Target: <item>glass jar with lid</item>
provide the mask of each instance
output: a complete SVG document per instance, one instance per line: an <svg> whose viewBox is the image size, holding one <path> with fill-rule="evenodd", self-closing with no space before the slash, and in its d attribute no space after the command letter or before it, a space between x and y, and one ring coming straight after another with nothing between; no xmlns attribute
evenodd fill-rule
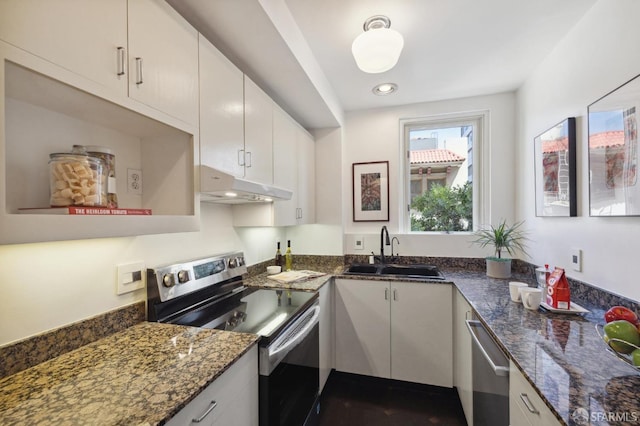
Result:
<svg viewBox="0 0 640 426"><path fill-rule="evenodd" d="M86 146L85 148L88 154L101 159L106 169L105 174L107 177L106 186L107 184L107 206L110 208L118 208L118 202L116 190L116 171L115 156L110 148L99 146Z"/></svg>
<svg viewBox="0 0 640 426"><path fill-rule="evenodd" d="M49 167L50 181L50 207L77 206L87 206L106 207L107 203L106 167L101 159L87 154L74 145L74 151L70 153L50 153Z"/></svg>

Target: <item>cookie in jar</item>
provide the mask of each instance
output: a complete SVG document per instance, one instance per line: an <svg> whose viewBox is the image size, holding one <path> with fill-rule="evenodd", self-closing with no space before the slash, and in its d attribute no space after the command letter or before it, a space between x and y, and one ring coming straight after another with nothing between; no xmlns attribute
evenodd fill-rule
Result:
<svg viewBox="0 0 640 426"><path fill-rule="evenodd" d="M50 207L81 206L92 206L107 207L107 177L105 173L106 168L101 159L82 153L50 153L49 167L50 177Z"/></svg>

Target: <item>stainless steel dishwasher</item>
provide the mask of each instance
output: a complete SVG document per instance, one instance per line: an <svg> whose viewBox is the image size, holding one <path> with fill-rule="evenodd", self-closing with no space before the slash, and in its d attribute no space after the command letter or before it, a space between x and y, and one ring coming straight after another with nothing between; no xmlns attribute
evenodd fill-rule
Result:
<svg viewBox="0 0 640 426"><path fill-rule="evenodd" d="M465 320L473 341L472 350L473 407L473 426L509 426L509 360L479 320Z"/></svg>

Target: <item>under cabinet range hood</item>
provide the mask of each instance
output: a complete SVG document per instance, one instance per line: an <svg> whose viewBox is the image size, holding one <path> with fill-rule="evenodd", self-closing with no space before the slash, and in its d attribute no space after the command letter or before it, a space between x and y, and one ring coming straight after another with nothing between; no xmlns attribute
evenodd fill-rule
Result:
<svg viewBox="0 0 640 426"><path fill-rule="evenodd" d="M291 199L293 193L289 190L240 178L223 171L206 166L200 166L200 180L201 184L200 193L201 202L207 202L233 204L239 204L257 202L267 202Z"/></svg>

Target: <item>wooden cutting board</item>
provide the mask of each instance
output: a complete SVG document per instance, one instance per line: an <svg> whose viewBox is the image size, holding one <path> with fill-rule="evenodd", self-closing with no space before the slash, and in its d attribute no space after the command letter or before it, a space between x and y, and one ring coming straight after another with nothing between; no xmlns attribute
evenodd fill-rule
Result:
<svg viewBox="0 0 640 426"><path fill-rule="evenodd" d="M268 278L283 283L290 283L294 282L301 281L322 276L327 274L319 272L306 270L301 270L297 271L287 271L279 273L280 274L269 275Z"/></svg>

